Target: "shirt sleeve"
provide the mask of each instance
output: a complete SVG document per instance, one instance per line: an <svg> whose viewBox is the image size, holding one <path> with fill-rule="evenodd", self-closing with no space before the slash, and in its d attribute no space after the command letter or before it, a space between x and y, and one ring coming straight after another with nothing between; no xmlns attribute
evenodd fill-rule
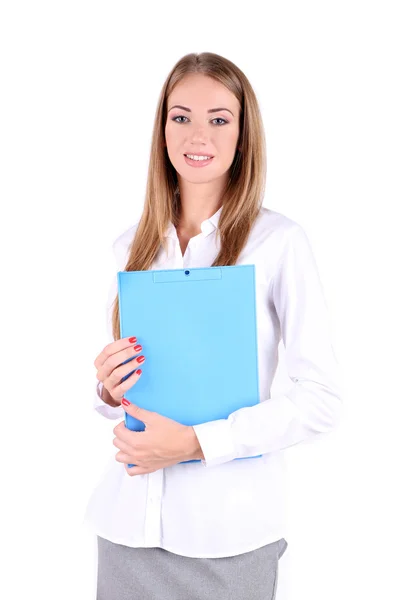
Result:
<svg viewBox="0 0 400 600"><path fill-rule="evenodd" d="M201 463L205 466L213 466L238 458L255 456L284 449L329 432L337 427L342 416L342 388L338 363L332 346L329 314L316 262L308 238L300 225L296 223L288 232L271 286L272 301L280 324L281 335L285 349L288 373L293 384L286 393L263 399L256 405L239 409L229 415L227 419L220 419L193 426L205 458Z"/></svg>
<svg viewBox="0 0 400 600"><path fill-rule="evenodd" d="M105 417L109 419L115 419L124 417L124 410L122 406L112 407L104 402L101 398L101 394L103 387L103 383L99 381L97 384L94 396L94 407L97 412Z"/></svg>

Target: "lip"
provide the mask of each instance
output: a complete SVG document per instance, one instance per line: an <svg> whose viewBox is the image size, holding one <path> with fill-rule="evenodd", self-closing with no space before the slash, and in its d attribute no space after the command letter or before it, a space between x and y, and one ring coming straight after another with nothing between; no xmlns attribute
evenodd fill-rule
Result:
<svg viewBox="0 0 400 600"><path fill-rule="evenodd" d="M206 160L197 161L189 158L184 154L184 158L186 163L190 166L194 167L195 168L199 168L204 167L210 164L211 164L212 161L214 157L213 155L210 159ZM208 156L210 155L204 154L196 154L199 156Z"/></svg>
<svg viewBox="0 0 400 600"><path fill-rule="evenodd" d="M190 153L184 153L184 155L189 154L200 156L209 156L214 157L214 155L211 155L207 153L196 152L192 152Z"/></svg>

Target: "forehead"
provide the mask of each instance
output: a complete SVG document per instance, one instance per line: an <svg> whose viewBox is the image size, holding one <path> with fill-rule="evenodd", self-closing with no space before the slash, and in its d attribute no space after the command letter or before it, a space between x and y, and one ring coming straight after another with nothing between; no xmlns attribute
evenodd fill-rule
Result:
<svg viewBox="0 0 400 600"><path fill-rule="evenodd" d="M238 111L239 103L234 94L223 85L222 83L202 74L188 74L175 87L170 94L167 103L169 108L175 104L179 104L187 106L193 110L197 108L207 109L219 106L223 106L230 109Z"/></svg>

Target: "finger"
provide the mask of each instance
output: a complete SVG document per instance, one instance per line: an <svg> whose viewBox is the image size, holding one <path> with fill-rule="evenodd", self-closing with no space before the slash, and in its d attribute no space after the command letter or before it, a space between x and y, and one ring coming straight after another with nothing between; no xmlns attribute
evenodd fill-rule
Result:
<svg viewBox="0 0 400 600"><path fill-rule="evenodd" d="M116 461L123 463L127 465L129 464L133 464L137 465L138 464L138 460L131 454L133 453L125 453L121 451L119 451L115 456ZM139 467L142 468L144 467Z"/></svg>
<svg viewBox="0 0 400 600"><path fill-rule="evenodd" d="M128 336L130 337L125 337L107 344L96 358L94 362L95 369L100 369L103 365L106 360L112 355L120 351L133 346L137 344L137 340L132 342L128 341L131 339L135 339L135 336Z"/></svg>
<svg viewBox="0 0 400 600"><path fill-rule="evenodd" d="M118 400L122 400L126 392L133 387L142 374L138 374L136 370L135 372L126 379L119 383L113 387L111 382L111 385L108 378L104 383L104 384L110 392L111 395Z"/></svg>
<svg viewBox="0 0 400 600"><path fill-rule="evenodd" d="M125 363L118 365L108 374L106 373L103 381L108 377L108 382L111 387L115 387L127 379L141 365L143 365L146 359L142 353L140 356L133 357L131 356ZM138 355L141 350L138 352L131 348L131 353ZM144 360L139 357L143 356Z"/></svg>
<svg viewBox="0 0 400 600"><path fill-rule="evenodd" d="M109 383L110 387L114 387L121 382L121 379L129 374L134 370L137 369L139 364L137 359L142 351L142 348L140 344L135 344L134 346L120 351L113 354L108 357L103 365L99 369L97 373L97 378L104 383L107 378L111 378L108 383Z"/></svg>
<svg viewBox="0 0 400 600"><path fill-rule="evenodd" d="M132 454L132 446L131 446L126 442L117 437L113 439L113 445L120 450L125 454L128 455Z"/></svg>
<svg viewBox="0 0 400 600"><path fill-rule="evenodd" d="M144 431L133 431L126 427L125 423L126 422L122 421L113 429L113 433L123 442L129 444L131 450L142 449L144 441L143 436Z"/></svg>
<svg viewBox="0 0 400 600"><path fill-rule="evenodd" d="M125 469L128 474L128 475L132 476L150 473L154 471L142 467L136 466L132 467L128 467L128 464L133 464L134 462L135 461L131 461L124 465Z"/></svg>

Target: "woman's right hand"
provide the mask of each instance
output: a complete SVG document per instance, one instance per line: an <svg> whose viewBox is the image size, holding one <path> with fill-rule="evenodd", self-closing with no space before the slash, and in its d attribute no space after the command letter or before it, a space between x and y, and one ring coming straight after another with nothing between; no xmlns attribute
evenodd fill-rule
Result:
<svg viewBox="0 0 400 600"><path fill-rule="evenodd" d="M109 403L110 398L117 406L121 404L121 400L128 389L135 385L140 376L137 372L133 373L125 380L121 382L122 378L138 368L145 360L145 356L138 356L142 348L135 338L130 337L126 337L107 344L96 358L94 364L97 370L97 379L103 383L103 389L106 393L103 398L105 402ZM107 391L110 397L107 398Z"/></svg>

